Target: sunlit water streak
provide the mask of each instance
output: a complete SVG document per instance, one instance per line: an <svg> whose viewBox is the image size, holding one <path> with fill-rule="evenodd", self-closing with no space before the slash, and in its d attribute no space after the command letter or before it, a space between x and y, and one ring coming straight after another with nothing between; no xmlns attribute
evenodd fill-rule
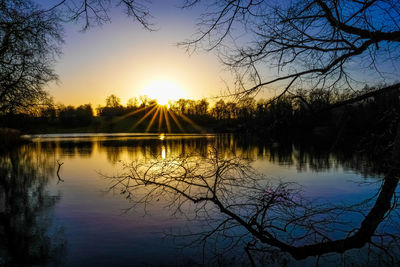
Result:
<svg viewBox="0 0 400 267"><path fill-rule="evenodd" d="M331 154L315 155L298 150L294 147L284 148L277 145L256 145L248 143L241 143L231 135L213 135L183 134L179 135L163 134L66 134L62 135L46 135L28 136L33 142L20 149L28 149L33 158L42 157L51 168L49 172L50 178L45 190L50 195L56 195L60 198L51 210L53 222L50 233L62 228L66 242L65 264L71 266L90 264L94 266L109 265L171 264L186 263L200 260L198 250L192 249L181 251L176 249L173 240L167 238L162 242L163 232L184 230L188 226L196 229L195 221L188 224L184 216L171 217L171 211L165 208L165 204L162 200L146 208L146 214L141 208L123 213L131 205L118 190L107 192L111 182L99 174L115 175L121 172L120 161L147 160L157 156L163 159L196 152L206 158L211 147L215 147L227 155L233 152L237 156L250 159L254 168L268 176L295 182L302 186L305 195L310 198L323 199L330 201L352 202L373 195L377 190L379 183L365 183L376 181L377 174L363 172L359 162L350 162ZM64 182L59 182L55 175L56 159L64 163L59 171Z"/></svg>

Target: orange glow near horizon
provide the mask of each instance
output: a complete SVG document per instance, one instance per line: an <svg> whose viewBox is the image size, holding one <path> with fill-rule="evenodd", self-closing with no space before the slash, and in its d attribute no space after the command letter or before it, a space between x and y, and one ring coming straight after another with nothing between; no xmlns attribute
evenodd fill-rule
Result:
<svg viewBox="0 0 400 267"><path fill-rule="evenodd" d="M83 33L78 24L68 23L65 30L65 42L62 55L55 64L55 71L59 77L59 81L47 84L45 88L54 99L54 103L77 106L90 103L94 107L104 104L107 97L112 94L119 96L122 105L126 105L129 99L147 94L151 98L156 98L159 104L164 105L170 100L176 100L182 98L197 100L223 95L227 86L234 87L234 77L231 72L224 70L218 57L213 53L209 53L200 49L194 53L189 53L182 47L177 47L175 44L185 40L193 34L196 24L194 17L176 11L176 6L166 3L170 1L157 1L164 7L153 13L157 21L157 31L148 32L142 29L139 23L133 23L124 16L114 16L112 23L106 23L101 27L94 27Z"/></svg>
<svg viewBox="0 0 400 267"><path fill-rule="evenodd" d="M168 105L168 101L175 101L182 98L187 98L187 91L183 90L181 86L176 83L169 80L154 80L145 86L142 92L143 95L147 95L151 99L156 99L159 105Z"/></svg>

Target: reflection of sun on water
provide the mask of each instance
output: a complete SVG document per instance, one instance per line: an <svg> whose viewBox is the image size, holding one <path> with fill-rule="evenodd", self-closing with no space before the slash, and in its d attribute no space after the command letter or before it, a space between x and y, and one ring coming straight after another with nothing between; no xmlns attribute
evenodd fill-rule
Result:
<svg viewBox="0 0 400 267"><path fill-rule="evenodd" d="M182 87L175 83L171 81L167 80L157 80L150 83L144 88L142 93L147 96L151 99L156 99L158 104L163 105L167 105L169 101L173 100L171 101L177 100L183 98L187 98L187 93L182 88Z"/></svg>
<svg viewBox="0 0 400 267"><path fill-rule="evenodd" d="M161 155L162 159L165 159L166 157L166 149L164 145L163 144L161 151Z"/></svg>

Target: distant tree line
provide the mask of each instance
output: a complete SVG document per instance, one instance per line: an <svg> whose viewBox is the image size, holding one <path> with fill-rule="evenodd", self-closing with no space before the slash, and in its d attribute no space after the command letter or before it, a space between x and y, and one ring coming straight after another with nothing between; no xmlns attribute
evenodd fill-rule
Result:
<svg viewBox="0 0 400 267"><path fill-rule="evenodd" d="M273 101L267 99L243 98L239 100L220 99L211 103L205 99L198 100L182 99L170 102L168 106L158 106L157 101L144 96L136 97L129 100L126 105L122 105L120 98L114 95L107 97L104 106L98 106L95 111L90 104L81 105L77 107L51 104L33 109L28 112L2 116L2 125L29 131L32 125L50 125L56 128L87 127L81 131L141 131L145 129L152 132L166 131L165 127L157 128L155 122L153 128L146 128L155 115L165 121L165 116L160 111L157 115L157 109L163 108L165 113L172 113L183 126L188 119L206 131L223 132L238 132L266 134L271 137L293 137L300 138L311 135L319 137L330 137L339 139L350 136L358 137L379 132L384 136L396 129L391 129L398 113L399 106L399 88L378 95L374 94L370 97L344 105L339 104L381 89L382 87L366 87L361 91L352 94L322 90L304 90L293 96L283 96ZM172 126L172 131L177 132L182 130ZM133 127L138 121L142 121L140 125ZM173 126L176 122L170 119Z"/></svg>

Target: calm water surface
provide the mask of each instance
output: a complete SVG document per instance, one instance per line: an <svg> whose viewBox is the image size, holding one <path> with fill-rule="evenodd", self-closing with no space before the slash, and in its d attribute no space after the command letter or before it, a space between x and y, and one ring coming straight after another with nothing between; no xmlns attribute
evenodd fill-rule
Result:
<svg viewBox="0 0 400 267"><path fill-rule="evenodd" d="M45 135L28 137L33 141L0 158L0 166L4 180L0 185L0 210L8 214L2 224L3 238L6 242L1 245L0 264L13 261L17 265L117 266L164 265L187 265L205 262L208 256L203 254L200 248L178 249L179 245L184 244L185 238L180 239L165 237L165 233L178 232L188 229L200 229L195 221L189 221L182 215L171 216L171 211L162 200L147 207L146 211L140 206L126 212L133 204L118 190L109 190L111 183L103 175L112 176L121 173L121 162L150 159L156 157L165 159L195 152L207 158L210 149L215 147L221 152L247 158L256 170L271 178L294 182L302 188L303 193L307 198L335 202L351 203L373 196L379 189L379 175L368 170L363 160L350 155L340 155L324 151L307 151L293 145L257 144L228 135L155 135L149 134L71 135ZM249 262L241 253L226 256L238 255L238 262ZM63 182L57 178L57 161L62 162L59 174Z"/></svg>

